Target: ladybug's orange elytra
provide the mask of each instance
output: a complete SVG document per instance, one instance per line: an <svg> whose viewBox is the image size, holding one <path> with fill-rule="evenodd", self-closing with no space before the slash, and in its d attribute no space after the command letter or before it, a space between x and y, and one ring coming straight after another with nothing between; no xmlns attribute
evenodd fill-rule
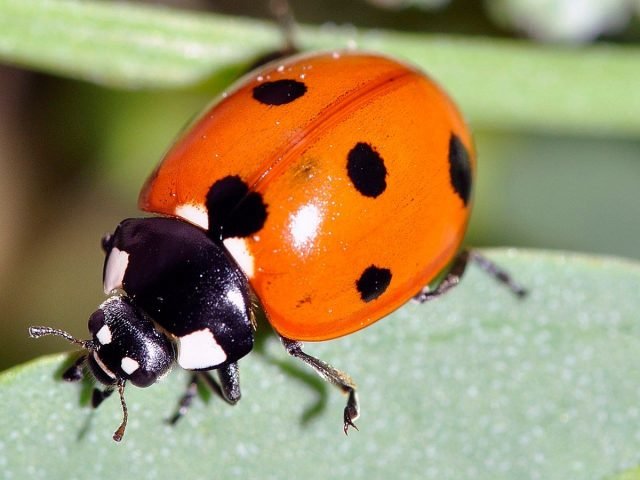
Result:
<svg viewBox="0 0 640 480"><path fill-rule="evenodd" d="M205 229L217 228L222 239L244 269L274 328L283 336L298 340L327 340L362 329L404 304L445 269L460 248L468 221L476 156L469 131L451 99L427 76L399 61L373 54L342 52L298 56L271 64L245 78L201 116L167 154L140 195L140 207L148 212L181 217ZM228 213L227 205L241 199L241 206Z"/></svg>

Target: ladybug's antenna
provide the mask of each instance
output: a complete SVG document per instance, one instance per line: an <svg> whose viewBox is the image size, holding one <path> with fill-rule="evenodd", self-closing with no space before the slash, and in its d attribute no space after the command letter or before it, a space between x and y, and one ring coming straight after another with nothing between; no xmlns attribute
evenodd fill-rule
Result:
<svg viewBox="0 0 640 480"><path fill-rule="evenodd" d="M85 349L90 350L92 343L90 340L81 340L74 337L70 334L62 330L44 326L32 326L28 328L30 337L34 338L38 338L49 335L59 336L65 339L71 343L81 346Z"/></svg>
<svg viewBox="0 0 640 480"><path fill-rule="evenodd" d="M124 396L125 381L123 380L118 382L117 386L121 404L123 413L123 419L120 425L113 435L113 440L117 442L121 441L124 435L127 423L128 417L128 412Z"/></svg>
<svg viewBox="0 0 640 480"><path fill-rule="evenodd" d="M95 345L92 340L81 340L76 338L67 332L59 329L43 326L33 326L29 328L29 335L33 338L38 338L49 335L59 336L74 344L78 345L87 350L95 350ZM122 408L123 416L122 422L113 435L113 440L117 442L121 441L124 435L126 429L128 418L128 411L124 396L125 379L117 379L117 387ZM113 386L110 386L93 406L95 407L113 391ZM80 364L84 362L86 355L77 360L68 372L75 372ZM83 377L75 375L68 378L68 380L76 380Z"/></svg>

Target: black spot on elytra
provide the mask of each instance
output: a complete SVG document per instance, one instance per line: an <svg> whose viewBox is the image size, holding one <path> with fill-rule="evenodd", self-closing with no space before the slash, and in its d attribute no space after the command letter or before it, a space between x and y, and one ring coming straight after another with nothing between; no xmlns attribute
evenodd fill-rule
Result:
<svg viewBox="0 0 640 480"><path fill-rule="evenodd" d="M262 83L253 89L253 98L263 104L274 106L284 105L292 102L305 94L307 90L306 85L302 82L289 79L280 79L282 80L271 81Z"/></svg>
<svg viewBox="0 0 640 480"><path fill-rule="evenodd" d="M384 293L390 284L392 276L390 269L378 267L374 265L370 265L363 272L360 277L356 282L356 287L361 297L364 302L369 302L374 300Z"/></svg>
<svg viewBox="0 0 640 480"><path fill-rule="evenodd" d="M452 134L449 143L449 170L451 183L455 192L462 200L465 206L467 205L470 197L472 185L472 175L469 154L466 148L457 135Z"/></svg>
<svg viewBox="0 0 640 480"><path fill-rule="evenodd" d="M384 192L387 186L386 181L387 170L385 166L384 161L378 152L369 143L359 142L349 152L347 158L347 172L350 179L357 190L364 196L375 198Z"/></svg>
<svg viewBox="0 0 640 480"><path fill-rule="evenodd" d="M267 214L267 207L259 193L250 191L246 183L239 176L227 176L217 181L212 185L207 194L206 199L209 221L209 233L211 237L217 240L233 237L246 237L254 234L261 230L266 220Z"/></svg>

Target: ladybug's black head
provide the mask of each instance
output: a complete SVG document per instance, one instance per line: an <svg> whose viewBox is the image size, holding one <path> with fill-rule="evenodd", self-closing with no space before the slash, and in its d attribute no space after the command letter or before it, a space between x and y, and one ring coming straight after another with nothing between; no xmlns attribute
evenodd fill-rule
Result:
<svg viewBox="0 0 640 480"><path fill-rule="evenodd" d="M164 334L157 330L149 317L133 305L132 301L126 297L118 295L108 299L90 316L88 324L92 339L88 340L80 340L61 330L48 327L30 327L29 332L32 337L51 335L61 336L71 342L82 346L88 353L65 374L67 380L78 380L82 378L81 368L85 361L94 377L100 382L107 385L107 395L116 387L119 391L123 408L123 421L113 438L119 441L124 433L127 418L126 405L124 401L124 385L128 381L139 387L147 387L168 373L175 359L175 354L172 343ZM94 404L100 402L104 397L104 393L96 402L94 393Z"/></svg>
<svg viewBox="0 0 640 480"><path fill-rule="evenodd" d="M89 330L92 335L90 354L88 356L88 364L95 377L105 385L116 384L120 381L129 381L139 387L146 387L154 383L169 371L175 358L172 344L166 335L157 330L149 317L133 305L129 298L122 296L113 296L104 302L91 316L88 323Z"/></svg>

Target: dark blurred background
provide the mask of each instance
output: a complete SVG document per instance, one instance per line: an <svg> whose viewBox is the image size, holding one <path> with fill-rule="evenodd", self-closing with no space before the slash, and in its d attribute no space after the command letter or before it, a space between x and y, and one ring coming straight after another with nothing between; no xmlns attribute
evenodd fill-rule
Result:
<svg viewBox="0 0 640 480"><path fill-rule="evenodd" d="M59 339L29 340L26 328L32 324L55 325L85 337L87 317L103 299L101 284L102 260L99 239L123 218L138 215L136 204L139 187L183 124L217 92L195 91L118 91L0 65L0 346L0 370L45 352L69 348ZM562 249L639 259L640 217L640 139L622 136L561 136L552 132L486 131L476 126L475 131L480 158L480 176L476 193L476 208L467 242L479 246L517 246L545 249ZM638 2L589 0L484 0L326 0L290 1L298 22L316 24L331 23L421 32L525 38L533 42L574 45L578 49L591 42L639 43ZM257 17L270 18L269 2L251 0L170 0L149 2L188 9Z"/></svg>

